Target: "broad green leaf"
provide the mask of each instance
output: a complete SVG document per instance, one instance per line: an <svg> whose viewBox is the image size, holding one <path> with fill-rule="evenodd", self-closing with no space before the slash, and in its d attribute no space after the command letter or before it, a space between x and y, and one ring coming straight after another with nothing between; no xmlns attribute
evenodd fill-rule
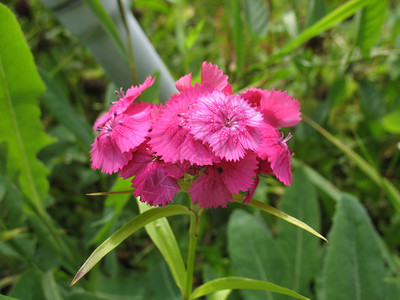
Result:
<svg viewBox="0 0 400 300"><path fill-rule="evenodd" d="M128 61L128 56L126 48L123 41L120 36L114 22L102 5L101 1L97 0L84 0L85 3L91 11L96 17L103 28L109 35L112 39L117 47L122 56Z"/></svg>
<svg viewBox="0 0 400 300"><path fill-rule="evenodd" d="M177 215L190 215L191 213L187 207L179 205L169 205L169 206L153 208L139 215L122 227L106 240L97 248L94 251L78 271L70 285L73 285L95 266L104 256L115 248L123 241L135 232L146 225L160 218Z"/></svg>
<svg viewBox="0 0 400 300"><path fill-rule="evenodd" d="M363 8L361 12L361 16L359 20L357 36L356 40L356 44L361 50L364 56L368 56L371 48L372 48L377 40L381 32L382 27L385 19L387 4L386 0L370 0L368 4Z"/></svg>
<svg viewBox="0 0 400 300"><path fill-rule="evenodd" d="M243 32L241 16L240 14L241 10L240 1L238 0L230 0L231 4L232 20L232 31L233 41L235 50L237 70L240 72L243 68L245 60L245 46Z"/></svg>
<svg viewBox="0 0 400 300"><path fill-rule="evenodd" d="M306 27L309 27L315 23L326 15L326 7L325 0L308 0L307 3L307 10Z"/></svg>
<svg viewBox="0 0 400 300"><path fill-rule="evenodd" d="M182 295L175 283L173 278L172 278L167 266L164 261L160 261L159 263L155 263L149 271L148 276L148 280L149 284L147 289L148 291L146 299L159 300L182 300ZM157 288L154 288L154 282L157 282Z"/></svg>
<svg viewBox="0 0 400 300"><path fill-rule="evenodd" d="M365 210L356 198L346 194L338 204L337 211L334 217L333 226L329 235L330 239L326 255L326 259L322 275L322 294L326 300L358 299L367 300L384 299L384 279L385 275L384 264L378 243L378 238L370 219Z"/></svg>
<svg viewBox="0 0 400 300"><path fill-rule="evenodd" d="M36 70L33 58L17 22L13 14L4 5L0 4L0 45L7 45L0 48L0 127L4 129L0 131L0 142L6 141L8 157L8 168L11 173L18 176L18 181L23 192L38 211L44 213L43 201L48 192L49 184L47 178L48 171L42 163L36 157L38 152L53 141L44 133L40 118L40 112L37 101L38 97L44 92L44 86Z"/></svg>
<svg viewBox="0 0 400 300"><path fill-rule="evenodd" d="M226 278L216 279L206 283L202 285L195 289L191 295L191 299L195 299L200 297L217 291L231 289L249 289L262 290L281 294L290 296L299 299L307 300L307 298L289 289L275 284L270 282L255 280L247 278L237 277L224 277Z"/></svg>
<svg viewBox="0 0 400 300"><path fill-rule="evenodd" d="M349 147L335 137L322 127L309 118L303 114L302 116L304 121L306 122L337 147L339 149L348 156L348 158L354 162L358 167L380 187L385 190L396 211L400 213L400 193L398 189L388 180L380 175L375 168L374 168L359 155Z"/></svg>
<svg viewBox="0 0 400 300"><path fill-rule="evenodd" d="M41 281L42 275L38 272L30 271L26 271L19 279L15 285L12 288L9 294L12 297L19 299L29 300L44 299L43 291L41 287Z"/></svg>
<svg viewBox="0 0 400 300"><path fill-rule="evenodd" d="M42 276L41 281L45 299L50 300L59 300L63 299L63 298L55 280L53 273L50 269Z"/></svg>
<svg viewBox="0 0 400 300"><path fill-rule="evenodd" d="M385 116L384 117L382 122L384 129L392 133L399 134L400 134L400 110L389 113Z"/></svg>
<svg viewBox="0 0 400 300"><path fill-rule="evenodd" d="M159 219L145 226L145 228L150 237L163 256L169 267L173 277L178 287L183 291L185 286L186 270L184 262L177 242L174 234L166 218L159 218ZM138 199L137 200L140 212L142 213L150 210L152 208Z"/></svg>
<svg viewBox="0 0 400 300"><path fill-rule="evenodd" d="M246 204L247 205L257 208L271 214L297 226L324 240L327 241L326 238L325 238L311 227L303 222L277 209L271 206L261 202L254 199L252 199L251 202ZM234 195L233 197L235 202L242 202L242 197L238 195Z"/></svg>
<svg viewBox="0 0 400 300"><path fill-rule="evenodd" d="M358 10L362 8L369 3L369 0L352 0L345 3L321 19L313 25L305 30L301 33L294 39L290 41L284 46L279 50L271 55L266 64L272 63L275 59L279 57L290 53L297 48L310 39L316 36L322 32L332 27L346 19L352 15Z"/></svg>
<svg viewBox="0 0 400 300"><path fill-rule="evenodd" d="M115 194L110 194L106 196L105 203L105 211L112 210L112 215L111 220L107 220L107 221L101 228L98 232L95 237L94 237L89 241L89 245L100 244L110 233L111 229L114 225L121 213L123 209L131 197L132 197L132 193L127 193L121 194L117 193ZM119 176L115 182L110 192L127 191L132 189L132 184L130 180L125 180Z"/></svg>
<svg viewBox="0 0 400 300"><path fill-rule="evenodd" d="M90 146L93 142L93 133L91 127L87 121L77 114L69 102L67 97L58 82L54 79L44 70L40 70L40 75L45 83L47 88L45 93L42 97L42 102L58 121L71 131L83 145L85 150L89 151Z"/></svg>
<svg viewBox="0 0 400 300"><path fill-rule="evenodd" d="M268 28L269 16L266 4L266 2L262 0L244 0L243 5L244 5L245 21L247 25L250 29L253 34L258 37L263 37L266 35Z"/></svg>
<svg viewBox="0 0 400 300"><path fill-rule="evenodd" d="M269 281L284 286L289 286L288 262L285 258L283 252L272 237L271 234L262 223L253 216L242 210L235 210L231 215L229 220L227 233L228 237L228 251L232 264L233 269L236 275L264 281ZM247 291L241 291L245 299L249 300L262 299L282 299L282 297L269 291Z"/></svg>
<svg viewBox="0 0 400 300"><path fill-rule="evenodd" d="M304 295L311 296L312 294L309 288L318 270L320 257L320 241L307 233L303 229L294 227L287 222L278 219L278 238L277 240L286 256L289 261L289 276L291 280L289 287L294 290ZM309 180L305 172L302 168L298 168L294 175L293 183L285 192L281 200L280 208L295 217L302 220L317 230L320 230L320 212L316 192L314 187Z"/></svg>

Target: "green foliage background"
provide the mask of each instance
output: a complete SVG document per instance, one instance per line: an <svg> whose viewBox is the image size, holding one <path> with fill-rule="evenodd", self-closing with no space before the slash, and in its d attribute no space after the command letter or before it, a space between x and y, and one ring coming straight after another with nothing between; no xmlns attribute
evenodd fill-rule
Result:
<svg viewBox="0 0 400 300"><path fill-rule="evenodd" d="M313 0L303 1L253 0L195 1L131 0L131 9L156 49L175 78L191 72L198 77L201 63L205 60L218 64L230 78L234 91L255 87L286 90L300 101L305 119L293 131L290 146L294 153L294 184L288 189L271 177L261 179L255 198L278 208L310 225L329 239L328 245L306 232L263 212L234 204L225 209L208 210L203 217L195 273L195 285L224 276L244 276L285 286L313 299L400 299L400 162L400 4L394 0ZM163 258L144 230L137 232L112 252L75 287L68 287L74 274L93 250L112 233L140 213L134 198L126 194L94 197L85 196L91 192L128 190L130 183L90 169L88 150L95 134L90 125L115 97L116 87L81 42L69 33L39 1L8 0L0 10L0 291L0 299L57 299L180 299L179 291ZM207 299L289 299L269 292L233 290L210 295ZM168 219L182 251L186 253L188 218L181 216ZM176 196L176 204L189 203L186 194ZM6 6L18 16L16 20Z"/></svg>

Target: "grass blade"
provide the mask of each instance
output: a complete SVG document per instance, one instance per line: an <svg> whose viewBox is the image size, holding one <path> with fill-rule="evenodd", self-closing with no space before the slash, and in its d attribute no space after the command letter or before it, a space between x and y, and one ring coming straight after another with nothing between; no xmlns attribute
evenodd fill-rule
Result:
<svg viewBox="0 0 400 300"><path fill-rule="evenodd" d="M268 282L246 278L240 277L226 277L224 278L216 279L206 283L200 286L194 290L191 296L191 299L195 299L200 297L220 290L239 289L250 289L270 291L290 296L299 299L307 300L307 298L287 288Z"/></svg>
<svg viewBox="0 0 400 300"><path fill-rule="evenodd" d="M362 8L368 4L370 0L353 0L345 3L321 19L310 27L305 30L294 39L289 42L279 50L271 55L268 60L266 64L272 63L275 59L279 57L290 53L298 47L307 41L316 36L322 32L332 27L346 19L352 15L358 10Z"/></svg>
<svg viewBox="0 0 400 300"><path fill-rule="evenodd" d="M187 207L179 205L172 205L168 206L154 208L144 212L127 223L106 240L97 248L94 251L79 270L72 281L71 286L73 285L92 269L103 257L115 248L123 241L135 232L150 223L158 219L165 217L177 215L188 215L192 213Z"/></svg>
<svg viewBox="0 0 400 300"><path fill-rule="evenodd" d="M315 122L305 115L303 114L303 120L316 130L345 154L351 160L372 180L380 187L385 190L392 204L398 213L400 213L400 192L392 183L382 176L369 164L359 155L354 151Z"/></svg>
<svg viewBox="0 0 400 300"><path fill-rule="evenodd" d="M176 283L182 292L184 290L186 274L186 270L182 255L177 242L174 234L166 218L161 218L156 221L158 222L153 222L145 226L146 231L163 256L169 267ZM151 207L137 200L139 209L142 213L151 209Z"/></svg>

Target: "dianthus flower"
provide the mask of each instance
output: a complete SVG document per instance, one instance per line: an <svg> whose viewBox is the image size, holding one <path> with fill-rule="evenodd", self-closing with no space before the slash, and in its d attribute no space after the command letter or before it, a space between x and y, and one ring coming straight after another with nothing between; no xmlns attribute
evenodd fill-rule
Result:
<svg viewBox="0 0 400 300"><path fill-rule="evenodd" d="M188 74L180 78L175 84L179 92L175 94L163 105L140 103L134 102L143 90L153 84L154 80L150 77L141 85L129 89L126 93L117 93L119 97L110 110L96 121L95 126L100 133L92 146L91 154L92 167L108 173L118 172L123 178L131 178L135 196L140 196L141 200L152 206L164 205L171 202L180 188L179 182L187 173L193 182L188 190L192 202L203 208L226 207L228 202L233 201L233 194L245 193L243 201L248 203L252 198L259 181L258 173L273 174L286 185L290 185L292 179L290 167L291 152L287 144L291 134L285 137L279 127L295 126L301 120L299 103L285 92L264 90L252 88L240 94L232 94L232 89L227 76L215 65L204 62L201 71L201 82L192 85L192 75Z"/></svg>

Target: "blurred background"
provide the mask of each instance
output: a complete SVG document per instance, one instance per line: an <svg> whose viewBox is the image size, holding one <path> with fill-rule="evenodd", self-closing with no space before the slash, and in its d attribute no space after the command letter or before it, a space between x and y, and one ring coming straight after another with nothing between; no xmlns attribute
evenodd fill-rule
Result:
<svg viewBox="0 0 400 300"><path fill-rule="evenodd" d="M310 225L330 240L328 244L270 215L236 203L224 208L210 210L204 215L195 272L195 285L223 276L234 275L275 282L314 299L359 299L400 299L400 10L400 1L287 0L207 0L199 1L136 0L125 2L165 65L165 71L152 70L139 72L139 82L149 75L157 75L156 84L141 98L154 102L167 99L174 89L161 86L162 79L168 82L190 72L198 80L202 62L208 61L218 65L227 75L235 93L251 87L286 91L300 101L304 121L289 130L294 136L288 143L293 153L294 184L288 189L273 177L262 178L254 198L285 211ZM15 173L8 171L8 143L0 142L0 293L20 299L180 299L180 294L162 257L143 229L139 231L112 252L75 287L68 287L74 274L94 249L112 233L139 213L136 202L130 194L91 197L87 193L130 190L130 183L91 169L88 152L95 136L91 128L95 120L116 98L114 92L121 87L128 88L134 81L129 70L129 64L107 26L107 19L98 15L89 0L80 3L98 23L92 31L84 31L79 37L60 22L58 17L66 8L62 4L51 6L48 1L9 0L2 2L15 14L47 91L38 99L43 129L54 141L38 152L38 158L48 169L48 190L42 204L44 212L38 213L22 189ZM208 299L289 299L272 293L234 291ZM187 217L174 217L169 220L183 253L187 248ZM97 35L104 36L112 49L99 55L91 39ZM111 17L124 33L123 21L117 9ZM176 203L189 203L188 195L181 193L176 196ZM84 19L76 18L74 31ZM114 74L126 73L121 80ZM115 70L112 62L115 55Z"/></svg>

